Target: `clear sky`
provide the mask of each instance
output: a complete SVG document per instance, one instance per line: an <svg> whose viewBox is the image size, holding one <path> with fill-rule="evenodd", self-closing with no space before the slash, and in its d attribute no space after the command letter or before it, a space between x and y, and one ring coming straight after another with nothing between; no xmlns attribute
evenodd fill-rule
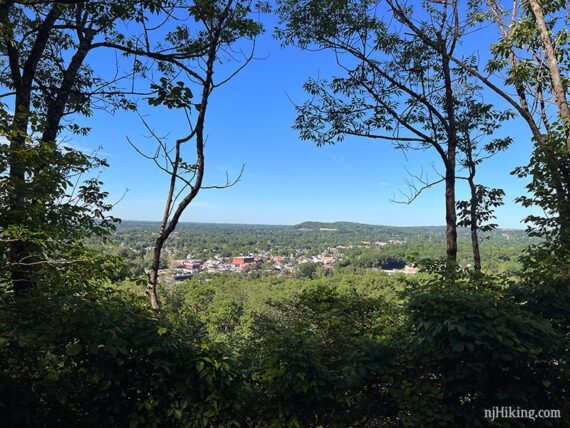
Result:
<svg viewBox="0 0 570 428"><path fill-rule="evenodd" d="M222 184L225 180L225 171L234 177L245 163L245 171L240 182L230 189L202 191L183 217L184 221L265 224L293 224L308 220L329 221L349 221L389 225L441 225L445 223L443 186L439 186L427 191L410 206L392 202L406 187L405 182L408 172L432 171L432 164L437 165L438 160L431 151L404 154L385 142L353 138L335 146L317 148L310 142L300 140L297 132L291 128L295 118L295 111L291 100L300 104L307 98L301 86L308 77L326 77L335 74L334 59L325 52L305 52L293 47L282 48L277 40L273 39L269 22L269 31L258 39L256 54L266 59L254 61L228 84L216 90L212 97L207 118L206 185ZM113 211L116 216L129 220L160 220L167 184L165 175L150 162L137 154L127 142L127 135L142 148L152 152L152 143L144 137L145 131L139 118L133 113L119 112L113 115L99 111L91 118L81 121L94 129L89 136L74 141L78 147L93 148L100 145L111 166L101 174L112 201L118 200L127 188L127 194ZM499 154L481 167L479 178L484 185L504 188L506 192L506 205L498 210L498 223L503 227L522 227L521 220L528 212L513 202L514 198L524 193L524 183L509 174L513 167L527 163L531 149L530 138L523 121L515 120L506 124L501 134L515 137L515 143L508 152ZM148 108L143 101L141 108L151 114L147 120L158 132L176 137L185 134L184 121L173 111ZM459 183L458 196L461 200L467 197L463 183Z"/></svg>

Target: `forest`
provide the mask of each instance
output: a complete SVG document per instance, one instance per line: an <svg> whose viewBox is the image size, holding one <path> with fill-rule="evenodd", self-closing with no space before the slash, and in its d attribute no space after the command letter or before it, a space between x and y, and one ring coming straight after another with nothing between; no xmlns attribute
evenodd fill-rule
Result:
<svg viewBox="0 0 570 428"><path fill-rule="evenodd" d="M305 222L291 226L187 223L180 223L175 233L168 242L165 251L172 259L186 259L189 255L202 260L216 255L229 258L237 255L263 252L270 256L280 256L291 257L298 253L310 256L327 253L336 248L350 259L366 254L372 256L393 256L404 262L415 264L440 258L445 248L445 227L400 227L378 226L346 222L327 223ZM95 239L91 243L103 252L123 256L131 276L141 274L150 262L150 248L159 227L159 222L145 222L123 221L112 234L111 243ZM523 230L511 230L495 229L484 234L481 244L482 267L484 271L496 273L512 273L520 270L519 257L528 246L539 243L541 239L529 237ZM461 227L458 231L458 263L462 266L468 266L473 263L470 248L470 230ZM165 266L169 257L162 257Z"/></svg>
<svg viewBox="0 0 570 428"><path fill-rule="evenodd" d="M284 0L253 2L249 0L4 0L0 1L0 385L0 426L13 427L539 427L567 427L570 423L570 105L570 13L564 0ZM327 51L335 60L335 76L306 77L304 102L290 105L297 118L290 125L301 139L318 151L350 139L382 142L404 153L432 152L437 175L412 175L404 195L411 211L422 194L436 187L441 193L442 226L401 228L351 223L307 222L291 226L235 225L185 223L185 214L198 206L197 196L207 190L226 192L240 183L244 170L216 184L204 178L215 166L207 162L212 109L224 107L227 117L249 120L239 105L217 105L219 88L233 85L256 62L256 40L268 32L284 49L314 55ZM104 127L128 113L139 119L155 149L147 153L130 137L126 143L164 177L160 217L154 222L120 222L99 170L114 168L104 153L83 151L79 143L95 132L81 120L106 112ZM200 273L185 281L166 283L160 275L167 261L192 255L229 257L268 250L275 256L320 254L332 247L348 247L330 270L308 263L287 275ZM516 203L529 209L524 231L499 229L496 211L506 204L504 188L487 186L480 171L498 155L516 153L524 142L501 132L505 124L528 132L533 153L510 174L526 184ZM159 133L141 107L178 116L176 133ZM394 263L414 266L418 273L388 275L380 269Z"/></svg>

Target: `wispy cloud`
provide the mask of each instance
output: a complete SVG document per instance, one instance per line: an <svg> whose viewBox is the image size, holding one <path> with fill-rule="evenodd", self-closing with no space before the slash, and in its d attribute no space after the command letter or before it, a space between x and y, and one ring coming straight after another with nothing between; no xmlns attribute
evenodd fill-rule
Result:
<svg viewBox="0 0 570 428"><path fill-rule="evenodd" d="M61 145L83 153L91 155L96 154L100 156L111 158L120 158L120 156L115 155L111 153L104 151L102 145L96 148L90 147L71 141L63 141L59 143L62 144Z"/></svg>
<svg viewBox="0 0 570 428"><path fill-rule="evenodd" d="M340 166L346 171L351 171L353 170L353 166L341 156L339 156L332 154L334 155L330 155L332 160Z"/></svg>
<svg viewBox="0 0 570 428"><path fill-rule="evenodd" d="M382 187L389 187L390 185L390 183L386 182L379 182L378 185Z"/></svg>

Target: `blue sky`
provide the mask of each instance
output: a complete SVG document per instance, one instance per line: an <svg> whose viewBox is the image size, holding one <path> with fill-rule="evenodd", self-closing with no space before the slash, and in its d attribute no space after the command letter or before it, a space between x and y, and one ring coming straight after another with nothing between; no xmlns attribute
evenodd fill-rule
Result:
<svg viewBox="0 0 570 428"><path fill-rule="evenodd" d="M410 225L444 225L444 202L442 185L429 190L410 206L392 202L406 187L405 182L408 172L431 171L438 160L431 151L403 154L385 142L361 139L349 139L338 145L318 148L310 142L300 140L297 132L291 128L295 118L295 111L291 100L300 104L307 98L301 86L308 77L326 77L335 74L334 59L325 52L305 52L293 47L282 48L272 36L270 30L258 39L256 54L266 59L254 61L230 82L217 90L212 96L207 119L208 139L206 149L206 185L215 185L225 182L225 171L234 177L245 163L245 171L240 182L230 189L202 191L183 216L183 221L267 224L293 224L308 220L331 221L348 221L399 226ZM151 163L137 154L127 142L127 135L143 149L152 150L153 144L144 137L145 131L139 118L133 113L119 112L113 115L100 112L83 121L94 129L89 136L75 141L80 148L101 147L111 166L101 174L112 201L118 200L127 188L127 193L113 211L118 218L134 220L160 220L166 190L166 176ZM508 174L514 167L527 162L531 149L530 138L524 123L517 119L506 124L501 133L515 138L515 143L508 152L499 154L480 168L480 181L489 186L505 188L507 204L498 210L498 223L503 227L522 227L521 220L528 212L513 202L514 198L524 193L524 182ZM141 108L149 113L148 121L160 133L175 137L185 134L184 123L174 111L149 108L141 102ZM466 190L461 183L457 197L467 198Z"/></svg>

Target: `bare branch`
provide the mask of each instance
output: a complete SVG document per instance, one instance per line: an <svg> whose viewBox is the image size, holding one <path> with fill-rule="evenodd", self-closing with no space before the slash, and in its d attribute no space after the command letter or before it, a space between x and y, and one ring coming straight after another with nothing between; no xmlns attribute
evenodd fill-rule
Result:
<svg viewBox="0 0 570 428"><path fill-rule="evenodd" d="M415 201L424 191L429 189L445 181L445 176L439 179L434 181L429 181L426 176L424 180L423 173L420 175L409 174L411 175L413 180L409 180L405 178L405 182L408 188L408 193L400 192L407 200L404 201L397 200L392 197L391 202L409 205ZM412 181L416 180L420 183L419 187Z"/></svg>
<svg viewBox="0 0 570 428"><path fill-rule="evenodd" d="M224 189L232 187L238 183L241 179L245 170L245 164L243 164L238 175L232 180L229 179L229 176L227 170L226 173L226 183L222 185L202 186L202 189Z"/></svg>

